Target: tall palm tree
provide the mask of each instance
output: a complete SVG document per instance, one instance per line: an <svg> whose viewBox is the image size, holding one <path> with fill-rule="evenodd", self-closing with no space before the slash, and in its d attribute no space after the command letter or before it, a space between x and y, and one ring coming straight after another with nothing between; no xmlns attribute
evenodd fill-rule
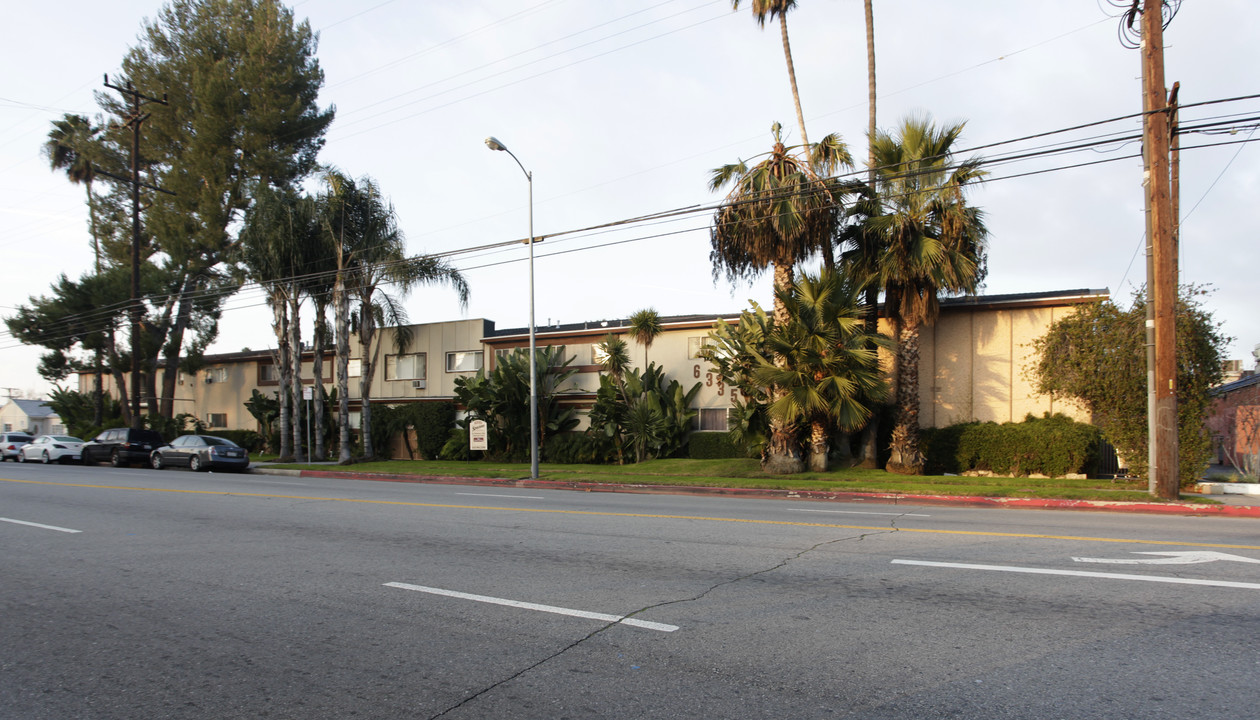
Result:
<svg viewBox="0 0 1260 720"><path fill-rule="evenodd" d="M814 169L851 165L851 157L839 136L832 134L797 155L782 143L780 124L773 124L774 147L762 161L751 167L742 161L712 171L710 190L733 186L715 215L711 236L711 258L715 276L724 272L729 280L750 279L768 267L772 268L775 291L792 287L794 265L823 248L828 255L845 211L838 198L852 189L840 182L818 176ZM804 468L789 427L782 422L772 421L772 433L764 464L769 471L781 473L798 472ZM775 324L785 324L789 319L787 309L776 291L773 316Z"/></svg>
<svg viewBox="0 0 1260 720"><path fill-rule="evenodd" d="M296 458L301 455L300 402L300 333L294 327L298 321L296 315L301 285L297 280L302 271L302 254L309 251L310 239L316 231L312 201L264 187L257 192L254 204L246 214L239 237L235 259L246 278L259 283L266 293L266 301L273 313L272 327L278 343L273 358L279 381L280 425L281 444L279 450L280 458Z"/></svg>
<svg viewBox="0 0 1260 720"><path fill-rule="evenodd" d="M409 343L408 322L400 300L416 285L446 283L456 290L462 306L466 306L469 294L468 285L458 270L441 260L428 256L407 257L404 234L398 224L394 206L384 199L375 181L367 177L354 181L332 170L325 175L329 188L324 225L337 242L338 269L333 293L338 317L338 379L345 418L347 422L349 300L352 296L358 305L357 321L361 363L360 384L362 448L365 460L374 458L371 430L371 383L380 351L378 327L392 324L399 348ZM343 427L342 460L348 461L348 430ZM396 286L397 295L383 292L384 285Z"/></svg>
<svg viewBox="0 0 1260 720"><path fill-rule="evenodd" d="M906 118L893 134L878 132L873 142L882 212L869 220L881 243L877 280L884 291L886 316L894 323L896 403L890 470L914 473L922 471L923 458L919 450L919 333L922 326L933 324L939 313L939 297L943 294L973 293L984 279L987 234L982 211L964 201L966 187L985 176L979 157L955 162L952 150L964 127L964 122L937 128L928 116Z"/></svg>
<svg viewBox="0 0 1260 720"><path fill-rule="evenodd" d="M660 317L654 308L647 308L636 312L630 316L628 325L631 335L638 343L644 347L645 356L644 369L648 367L648 352L655 339L660 335L663 330Z"/></svg>
<svg viewBox="0 0 1260 720"><path fill-rule="evenodd" d="M878 360L878 338L866 334L860 298L860 284L841 275L825 270L817 276L805 275L789 289L779 291L791 317L788 323L774 326L767 336L767 349L786 360L782 367L759 355L753 375L760 383L782 388L783 392L768 407L769 414L787 424L809 426L810 471L825 472L828 468L828 441L833 427L846 434L862 427L872 415L872 406L886 395L887 389Z"/></svg>
<svg viewBox="0 0 1260 720"><path fill-rule="evenodd" d="M85 116L74 114L66 114L59 120L55 120L42 149L54 171L63 170L70 181L84 186L89 214L89 230L92 240L96 275L101 274L101 254L96 215L96 204L92 186L96 172L92 161L98 153L101 128L95 125ZM103 406L103 371L102 352L99 348L94 351L94 425L102 424Z"/></svg>
<svg viewBox="0 0 1260 720"><path fill-rule="evenodd" d="M793 96L802 144L808 146L809 142L802 110L793 63L786 20L787 13L796 7L796 0L751 0L751 9L760 27L764 28L768 18L779 20L781 39L785 56L791 90ZM732 0L733 9L738 10L742 0Z"/></svg>

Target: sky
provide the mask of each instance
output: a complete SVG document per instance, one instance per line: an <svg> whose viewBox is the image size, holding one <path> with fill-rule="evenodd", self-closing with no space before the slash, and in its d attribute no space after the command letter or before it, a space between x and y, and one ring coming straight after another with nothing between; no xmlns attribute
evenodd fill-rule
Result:
<svg viewBox="0 0 1260 720"><path fill-rule="evenodd" d="M486 136L500 139L533 175L533 232L548 239L535 246L535 313L537 325L620 318L650 306L663 315L739 312L751 299L769 305L769 277L737 286L713 277L709 256L710 207L723 197L707 189L711 170L770 150L772 122L781 122L789 145L800 141L777 24L759 28L746 2L735 12L729 0L390 0L353 5L329 0L302 0L291 7L319 33L318 58L326 78L319 105L337 107L320 160L355 176L371 175L394 203L411 254L447 254L471 285L466 309L446 287L416 289L404 301L412 323L487 317L500 328L525 327L530 319L525 245L473 253L456 251L524 238L529 233L530 207L527 178L507 154L486 149ZM910 115L930 115L937 123L967 122L958 148L989 159L1059 143L1139 133L1136 118L999 146L1004 142L1138 113L1141 108L1141 56L1118 40L1116 11L1107 0L1061 0L1054 2L874 0L879 128L890 129ZM161 6L160 0L13 4L0 34L0 188L0 318L47 290L60 272L76 278L92 265L83 190L50 169L40 150L53 120L68 112L95 115L93 96ZM1076 152L993 164L989 181L971 191L968 199L985 211L990 232L989 274L981 295L1106 288L1124 305L1144 280L1142 167L1137 142L1121 140ZM1260 149L1252 144L1260 98L1185 108L1182 123L1223 121L1232 134L1188 134L1181 160L1181 280L1213 288L1205 303L1231 341L1224 354L1250 366L1260 335L1255 281L1260 258L1251 212L1260 194ZM861 168L866 155L867 91L865 32L861 0L803 0L787 21L809 139L839 132ZM1165 33L1166 80L1180 82L1183 106L1256 94L1255 68L1260 67L1260 4L1250 0L1185 1ZM274 346L260 294L246 290L227 301L213 353ZM19 343L0 331L0 395L40 396L53 387L34 370L42 351ZM687 207L698 210L667 219L598 227Z"/></svg>

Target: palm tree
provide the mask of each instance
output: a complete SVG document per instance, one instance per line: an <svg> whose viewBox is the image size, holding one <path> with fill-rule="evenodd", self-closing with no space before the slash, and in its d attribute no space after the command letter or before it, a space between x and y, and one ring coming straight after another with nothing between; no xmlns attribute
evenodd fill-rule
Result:
<svg viewBox="0 0 1260 720"><path fill-rule="evenodd" d="M825 270L816 277L806 274L791 288L779 291L792 319L786 324L776 324L766 338L767 349L786 360L782 367L759 354L753 376L758 382L779 388L783 391L767 408L771 417L789 425L809 427L809 470L821 473L827 471L829 431L834 427L845 433L860 429L872 415L872 405L886 395L887 389L878 360L878 338L866 334L860 299L860 284L840 275Z"/></svg>
<svg viewBox="0 0 1260 720"><path fill-rule="evenodd" d="M636 312L629 317L629 328L631 336L644 347L645 355L644 369L648 367L648 352L653 342L662 332L661 318L654 308L648 308Z"/></svg>
<svg viewBox="0 0 1260 720"><path fill-rule="evenodd" d="M885 294L885 312L894 325L895 359L896 405L890 470L914 473L922 471L923 458L919 450L919 327L932 324L939 313L939 295L974 292L984 278L987 234L982 211L966 203L963 196L967 186L985 176L979 157L955 163L951 149L964 128L964 122L937 128L928 117L905 118L895 134L877 133L873 142L882 212L869 220L872 229L880 235L881 247L878 263L878 282Z"/></svg>
<svg viewBox="0 0 1260 720"><path fill-rule="evenodd" d="M801 141L804 146L809 145L796 79L790 45L786 19L787 13L796 7L796 0L751 0L751 9L760 27L764 28L767 18L778 18L790 85L794 101L798 124L801 134ZM733 9L738 10L741 0L732 0Z"/></svg>
<svg viewBox="0 0 1260 720"><path fill-rule="evenodd" d="M302 268L301 256L314 230L314 214L309 202L264 187L256 194L255 203L247 213L240 233L236 259L245 276L261 285L266 293L266 301L273 313L272 327L278 343L273 358L279 381L280 457L287 460L300 453L300 422L294 419L300 412L300 374L295 380L295 370L300 370L300 335L293 327L298 320L295 316L300 286L295 280Z"/></svg>
<svg viewBox="0 0 1260 720"><path fill-rule="evenodd" d="M349 300L352 295L357 303L361 366L360 385L362 447L365 460L375 457L371 433L371 383L381 344L377 336L378 326L394 326L396 344L403 349L409 342L408 321L400 300L416 285L446 283L456 290L462 306L466 306L469 294L468 285L458 270L437 258L426 256L407 257L404 233L398 225L394 207L384 199L375 181L367 177L354 182L337 173L329 182L335 214L325 217L325 228L333 230L338 242L338 271L334 294L337 298L339 384L343 406L347 408L348 370L343 374L341 368L349 363L340 356L348 329ZM348 431L343 429L342 459L348 460ZM382 291L386 284L399 288L396 296ZM343 346L348 357L348 337Z"/></svg>
<svg viewBox="0 0 1260 720"><path fill-rule="evenodd" d="M62 119L53 121L53 126L43 147L43 151L54 171L63 170L70 182L84 185L89 216L89 230L92 240L96 275L101 274L101 254L96 215L96 204L92 186L96 172L93 166L93 159L98 152L101 127L93 125L87 117L75 114L65 114ZM102 424L103 406L103 373L102 352L98 347L94 354L94 425Z"/></svg>
<svg viewBox="0 0 1260 720"><path fill-rule="evenodd" d="M715 215L711 238L711 255L715 276L724 271L729 280L749 279L771 266L775 291L792 286L794 265L821 249L829 256L844 211L838 197L852 189L849 185L817 176L816 168L828 169L852 164L847 148L837 135L829 135L816 145L808 147L804 157L791 153L781 140L781 125L773 124L774 147L761 162L751 167L742 161L712 171L710 190L733 186ZM804 468L787 425L772 420L772 433L764 463L768 471L780 473L798 472ZM790 317L776 291L773 317L776 324L786 324Z"/></svg>

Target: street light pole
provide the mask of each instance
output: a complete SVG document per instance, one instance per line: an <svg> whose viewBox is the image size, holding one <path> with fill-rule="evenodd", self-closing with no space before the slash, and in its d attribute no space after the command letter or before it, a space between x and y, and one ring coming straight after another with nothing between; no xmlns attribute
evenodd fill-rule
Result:
<svg viewBox="0 0 1260 720"><path fill-rule="evenodd" d="M534 287L534 247L532 181L532 174L509 149L494 137L487 137L485 143L491 150L507 152L516 162L528 180L529 214L529 236L528 241L529 255L529 360L531 479L537 480L539 476L539 462L538 449L539 437L536 380L537 375L536 362L535 296Z"/></svg>

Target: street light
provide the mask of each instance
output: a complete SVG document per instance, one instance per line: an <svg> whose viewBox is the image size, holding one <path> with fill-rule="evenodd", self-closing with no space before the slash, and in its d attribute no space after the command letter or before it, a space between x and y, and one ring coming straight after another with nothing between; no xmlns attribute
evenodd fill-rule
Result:
<svg viewBox="0 0 1260 720"><path fill-rule="evenodd" d="M516 156L503 144L494 137L487 137L484 142L490 150L507 152L517 163L527 178L529 190L529 358L531 479L537 480L539 476L538 441L539 432L538 425L536 374L536 340L534 298L534 249L532 185L532 173L527 170Z"/></svg>

